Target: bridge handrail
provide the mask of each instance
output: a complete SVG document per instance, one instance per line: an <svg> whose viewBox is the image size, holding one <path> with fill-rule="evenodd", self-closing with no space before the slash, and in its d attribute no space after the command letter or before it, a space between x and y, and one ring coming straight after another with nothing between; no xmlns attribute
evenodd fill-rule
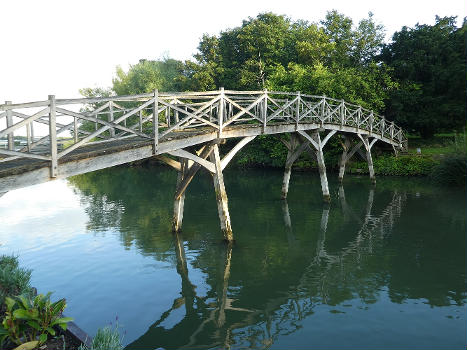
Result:
<svg viewBox="0 0 467 350"><path fill-rule="evenodd" d="M257 123L263 126L263 133L267 126L275 123L304 124L333 127L343 131L368 134L401 149L406 146L407 138L401 128L370 110L354 104L330 97L304 94L300 92L265 91L238 91L221 89L216 91L196 92L157 92L134 95L68 99L57 99L50 95L48 100L13 104L9 102L0 105L0 120L6 118L6 128L0 131L0 139L7 136L8 149L0 149L0 153L6 156L1 162L24 157L51 161L57 167L59 158L84 145L95 142L96 138L103 140L112 140L133 135L153 140L156 148L160 139L174 131L202 127L210 127L218 131L220 136L225 128L230 125ZM57 135L66 131L73 132L73 144L65 150L58 150L57 145ZM16 151L14 145L14 131L25 127L27 132L27 146ZM49 125L49 134L35 141L33 133L34 122ZM36 153L32 151L37 145L49 143L49 152ZM84 122L95 123L95 132L84 130L79 126ZM58 123L56 118L66 116L74 120L70 123ZM63 107L69 105L80 105L84 107L78 112ZM24 114L19 110L31 110L33 114ZM13 117L20 118L19 122L13 123ZM107 120L102 119L103 115L107 115ZM127 127L127 121L133 124Z"/></svg>

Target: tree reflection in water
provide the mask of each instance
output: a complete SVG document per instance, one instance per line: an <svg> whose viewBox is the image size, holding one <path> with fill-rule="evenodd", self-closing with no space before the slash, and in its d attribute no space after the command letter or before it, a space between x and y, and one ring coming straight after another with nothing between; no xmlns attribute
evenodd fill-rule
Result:
<svg viewBox="0 0 467 350"><path fill-rule="evenodd" d="M124 246L136 245L143 254L149 254L160 260L172 259L181 280L181 295L175 297L171 307L139 338L128 345L126 349L158 348L205 348L228 347L268 348L279 335L293 333L301 327L301 321L313 314L317 305L338 305L358 298L365 304L376 303L382 290L387 290L392 302L400 303L408 298L423 297L432 305L465 304L465 286L462 273L430 276L439 279L444 288L421 288L427 281L426 271L436 264L429 259L434 254L446 254L456 248L448 239L435 246L428 239L404 237L412 215L404 215L405 208L412 199L405 190L390 184L385 188L383 180L375 187L349 184L338 189L330 206L314 201L312 195L291 193L288 201L274 201L274 194L280 195L280 174L256 182L246 176L237 176L236 181L227 184L237 245L221 245L215 206L209 207L213 200L203 200L210 191L209 179L200 179L193 183L187 195L183 234L174 234L172 243L166 238L170 231L175 174L147 169L118 169L74 178L72 182L80 191L88 205L89 227L95 231L112 225L117 226ZM203 296L197 295L197 286L189 279L189 265L204 272L207 291ZM165 321L180 308L184 308L184 315L177 323L168 326ZM303 177L294 182L295 186L318 187L318 182ZM461 263L466 255L457 249L456 259ZM186 249L191 251L189 263L186 254ZM395 230L403 221L405 228ZM445 271L453 265L446 263ZM189 211L196 207L195 215ZM410 238L416 242L403 242Z"/></svg>

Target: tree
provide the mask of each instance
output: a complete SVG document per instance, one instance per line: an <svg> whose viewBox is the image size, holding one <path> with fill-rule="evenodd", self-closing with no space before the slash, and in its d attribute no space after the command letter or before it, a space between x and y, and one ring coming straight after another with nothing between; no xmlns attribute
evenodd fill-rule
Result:
<svg viewBox="0 0 467 350"><path fill-rule="evenodd" d="M393 69L393 77L399 82L400 88L392 92L387 101L386 115L397 122L403 127L420 133L423 138L432 137L434 133L459 129L465 126L466 106L466 38L467 22L465 18L461 28L457 28L455 24L456 17L436 17L436 25L422 25L418 24L413 28L404 27L393 35L392 42L384 47L381 58Z"/></svg>

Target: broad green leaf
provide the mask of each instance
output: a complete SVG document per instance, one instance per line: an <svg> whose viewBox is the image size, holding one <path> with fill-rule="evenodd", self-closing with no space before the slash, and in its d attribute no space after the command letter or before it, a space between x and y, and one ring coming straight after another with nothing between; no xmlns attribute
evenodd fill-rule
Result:
<svg viewBox="0 0 467 350"><path fill-rule="evenodd" d="M30 326L37 330L41 329L40 328L40 326L38 322L34 320L30 320L26 323Z"/></svg>
<svg viewBox="0 0 467 350"><path fill-rule="evenodd" d="M22 344L12 350L31 350L35 348L39 345L39 341L31 341Z"/></svg>
<svg viewBox="0 0 467 350"><path fill-rule="evenodd" d="M41 343L43 343L47 341L47 337L48 338L46 333L42 333L39 337L40 344Z"/></svg>
<svg viewBox="0 0 467 350"><path fill-rule="evenodd" d="M50 327L49 326L46 330L52 335L55 336L55 332L56 333L54 329Z"/></svg>

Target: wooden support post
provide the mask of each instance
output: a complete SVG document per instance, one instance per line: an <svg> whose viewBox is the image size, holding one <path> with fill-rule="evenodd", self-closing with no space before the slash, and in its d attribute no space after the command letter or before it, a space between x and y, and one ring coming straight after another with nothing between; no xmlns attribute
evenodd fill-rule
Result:
<svg viewBox="0 0 467 350"><path fill-rule="evenodd" d="M31 141L34 142L34 122L32 122L28 125L30 125L30 129Z"/></svg>
<svg viewBox="0 0 467 350"><path fill-rule="evenodd" d="M297 101L296 108L295 112L296 118L295 130L298 130L298 128L300 117L300 110L301 94L299 90L297 93Z"/></svg>
<svg viewBox="0 0 467 350"><path fill-rule="evenodd" d="M50 146L51 164L50 173L50 177L55 178L57 175L58 164L57 153L58 152L57 147L56 121L56 104L54 95L48 95L50 111L49 114L49 126Z"/></svg>
<svg viewBox="0 0 467 350"><path fill-rule="evenodd" d="M294 162L299 156L303 151L297 152L297 148L300 142L298 138L295 134L290 134L290 143L284 143L288 149L288 153L285 167L283 180L281 198L286 200L288 192L291 173L291 169Z"/></svg>
<svg viewBox="0 0 467 350"><path fill-rule="evenodd" d="M12 132L7 134L7 142L8 150L14 151L14 133ZM13 121L12 110L10 109L9 108L6 112L6 124L7 128L12 126L13 125ZM13 102L9 101L5 101L5 104L9 105L10 104Z"/></svg>
<svg viewBox="0 0 467 350"><path fill-rule="evenodd" d="M158 90L156 89L153 94L154 94L153 113L152 121L153 127L153 134L154 140L153 153L156 154L158 150L159 137L158 126L159 122L158 113Z"/></svg>
<svg viewBox="0 0 467 350"><path fill-rule="evenodd" d="M262 133L264 134L266 130L267 118L267 90L264 90L264 98L262 108L262 116L263 124Z"/></svg>
<svg viewBox="0 0 467 350"><path fill-rule="evenodd" d="M73 120L73 133L74 143L77 143L78 141L78 128L77 117L75 116Z"/></svg>
<svg viewBox="0 0 467 350"><path fill-rule="evenodd" d="M139 111L139 119L138 124L139 128L139 132L142 132L142 121L143 117L142 115L142 111L143 110Z"/></svg>
<svg viewBox="0 0 467 350"><path fill-rule="evenodd" d="M313 140L314 139L318 146L316 149L316 155L319 171L323 196L323 200L326 202L330 202L330 195L327 178L325 162L324 161L323 146L325 145L322 145L320 136L318 132L314 132L312 136Z"/></svg>
<svg viewBox="0 0 467 350"><path fill-rule="evenodd" d="M224 87L221 87L220 90L220 98L218 104L218 116L219 134L218 132L219 138L220 138L222 134L224 119Z"/></svg>
<svg viewBox="0 0 467 350"><path fill-rule="evenodd" d="M186 174L187 166L187 159L181 157L180 161L181 169L178 173L177 179L176 194L174 200L174 209L173 224L172 226L173 232L178 232L181 230L183 218L184 203L185 197L185 190L177 197L177 192L178 192Z"/></svg>
<svg viewBox="0 0 467 350"><path fill-rule="evenodd" d="M372 146L374 145L377 140L376 138L374 139L370 142L368 136L366 135L361 136L363 135L358 134L358 136L361 140L365 148L366 154L366 158L368 165L370 179L373 184L376 184L376 180L375 175L372 158L371 151Z"/></svg>
<svg viewBox="0 0 467 350"><path fill-rule="evenodd" d="M109 103L109 117L108 121L112 123L113 123L114 119L114 114L113 103L111 100ZM109 130L110 132L110 136L111 138L115 138L115 130L114 128L110 128Z"/></svg>
<svg viewBox="0 0 467 350"><path fill-rule="evenodd" d="M291 166L289 167L286 166L284 172L283 182L282 187L282 192L281 197L282 199L286 199L287 198L289 185L291 173ZM289 158L291 151L289 151L288 154L287 158Z"/></svg>
<svg viewBox="0 0 467 350"><path fill-rule="evenodd" d="M343 138L344 138L344 142L342 144L343 148L343 152L341 158L339 166L339 170L338 181L342 183L343 179L345 173L345 169L346 163L348 159L348 153L350 146L350 141L348 137L344 135Z"/></svg>
<svg viewBox="0 0 467 350"><path fill-rule="evenodd" d="M233 242L233 234L231 226L230 217L228 207L228 201L224 183L221 161L219 153L219 148L217 144L214 144L213 151L210 156L211 162L214 163L215 169L215 173L213 174L213 178L219 215L221 228L224 238L228 242Z"/></svg>
<svg viewBox="0 0 467 350"><path fill-rule="evenodd" d="M31 124L33 122L26 124L27 141L27 149L29 153L31 149L31 134L30 130Z"/></svg>
<svg viewBox="0 0 467 350"><path fill-rule="evenodd" d="M375 175L372 158L371 151L371 149L367 149L366 152L366 156L368 165L370 180L373 183L371 184L376 184L376 180Z"/></svg>

